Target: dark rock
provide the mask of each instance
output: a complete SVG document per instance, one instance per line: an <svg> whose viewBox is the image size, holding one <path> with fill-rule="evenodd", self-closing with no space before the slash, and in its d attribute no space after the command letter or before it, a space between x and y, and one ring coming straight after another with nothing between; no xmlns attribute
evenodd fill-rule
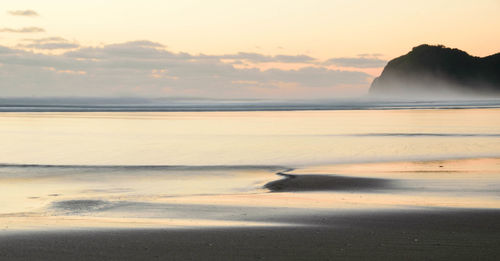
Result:
<svg viewBox="0 0 500 261"><path fill-rule="evenodd" d="M414 48L407 54L392 60L385 67L380 77L374 79L370 89L370 94L374 96L404 97L411 98L420 95L434 97L444 96L445 97L451 94L456 94L468 96L475 95L500 95L500 53L482 58L472 56L461 50L448 48L441 45L436 46L426 45L421 45Z"/></svg>

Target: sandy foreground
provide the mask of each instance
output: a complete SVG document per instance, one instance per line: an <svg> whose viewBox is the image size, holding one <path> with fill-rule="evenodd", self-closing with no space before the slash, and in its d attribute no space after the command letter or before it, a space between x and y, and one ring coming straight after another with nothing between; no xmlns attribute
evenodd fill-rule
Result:
<svg viewBox="0 0 500 261"><path fill-rule="evenodd" d="M0 259L5 260L497 260L500 253L500 211L472 210L436 210L387 213L367 213L354 215L313 217L307 221L317 226L274 228L251 227L247 228L211 228L169 229L128 229L114 230L110 229L27 233L4 235L0 237Z"/></svg>
<svg viewBox="0 0 500 261"><path fill-rule="evenodd" d="M279 175L270 178L260 172L253 174L250 180L247 174L233 178L238 186L267 177L265 182L258 183L259 190L216 194L212 193L169 196L152 194L138 196L121 190L107 188L106 193L113 195L80 199L77 192L45 197L30 197L28 207L38 202L49 202L45 207L22 212L3 213L0 217L0 260L497 260L500 255L500 159L463 159L438 161L334 165L274 171ZM48 181L54 184L65 181L62 174L57 177L28 177L33 187ZM5 184L11 184L13 179L4 178ZM166 179L153 173L152 177Z"/></svg>

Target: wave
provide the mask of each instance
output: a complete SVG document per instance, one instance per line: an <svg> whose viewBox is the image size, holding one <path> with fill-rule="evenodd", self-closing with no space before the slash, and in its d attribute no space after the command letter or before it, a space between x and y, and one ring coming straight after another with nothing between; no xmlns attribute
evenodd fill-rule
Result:
<svg viewBox="0 0 500 261"><path fill-rule="evenodd" d="M293 169L287 167L275 165L66 165L44 164L18 164L0 163L0 168L35 168L58 169L97 169L120 170L187 170L185 171L194 170L269 170L273 171L287 169L285 170L289 171Z"/></svg>
<svg viewBox="0 0 500 261"><path fill-rule="evenodd" d="M457 109L492 108L500 108L500 100L494 100L454 101L434 101L430 102L410 101L329 101L307 102L294 101L286 102L252 102L240 103L242 102L228 103L217 102L211 103L182 103L160 104L137 105L131 104L110 104L106 105L86 104L71 105L67 104L37 104L35 100L31 101L4 100L0 100L0 112L184 112L249 111L287 111L310 110L387 110L410 109Z"/></svg>

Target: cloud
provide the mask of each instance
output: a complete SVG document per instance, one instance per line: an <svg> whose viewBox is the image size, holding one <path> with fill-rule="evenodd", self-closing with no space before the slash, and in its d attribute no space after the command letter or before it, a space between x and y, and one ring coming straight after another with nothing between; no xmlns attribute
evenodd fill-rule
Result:
<svg viewBox="0 0 500 261"><path fill-rule="evenodd" d="M21 52L15 49L9 48L8 47L0 46L0 55L3 55L10 54L18 53ZM1 64L1 60L0 62Z"/></svg>
<svg viewBox="0 0 500 261"><path fill-rule="evenodd" d="M80 46L78 44L72 43L58 43L48 42L50 43L46 43L30 44L22 45L20 46L24 48L43 49L49 50L60 49L72 49L77 48Z"/></svg>
<svg viewBox="0 0 500 261"><path fill-rule="evenodd" d="M23 28L18 29L6 28L0 28L0 32L17 33L35 33L44 32L46 31L42 28L36 27L25 27Z"/></svg>
<svg viewBox="0 0 500 261"><path fill-rule="evenodd" d="M256 53L240 53L215 56L207 55L195 55L179 52L167 51L163 45L148 41L135 41L96 47L83 47L60 54L43 54L0 46L0 87L4 96L25 96L35 94L46 96L152 96L156 97L179 96L191 96L217 98L318 98L334 97L340 94L339 89L353 91L366 89L372 77L364 72L334 70L314 64L300 69L291 70L275 69L262 70L255 68L239 68L223 60L229 57L233 59L247 59L255 61L291 62L316 60L306 55L288 56L269 56ZM64 38L43 38L41 39L29 39L30 44L43 44L53 42L64 42Z"/></svg>
<svg viewBox="0 0 500 261"><path fill-rule="evenodd" d="M325 64L330 65L334 65L342 67L367 68L375 68L384 67L388 61L380 59L376 57L367 57L364 55L360 55L360 57L348 58L333 58L326 61Z"/></svg>
<svg viewBox="0 0 500 261"><path fill-rule="evenodd" d="M8 11L8 14L15 16L27 16L29 17L38 16L38 13L33 10L11 10L13 11Z"/></svg>
<svg viewBox="0 0 500 261"><path fill-rule="evenodd" d="M34 38L28 39L23 39L23 41L28 41L37 43L48 42L64 42L69 41L64 38L60 37L47 37L43 38L39 38L33 39Z"/></svg>
<svg viewBox="0 0 500 261"><path fill-rule="evenodd" d="M30 39L24 39L24 42L29 42L25 44L20 44L16 47L31 49L47 50L66 49L74 49L80 47L79 43L72 42L60 37L46 37L48 38Z"/></svg>
<svg viewBox="0 0 500 261"><path fill-rule="evenodd" d="M152 59L156 60L161 58L165 59L175 56L174 54L163 50L165 46L155 42L147 41L133 41L117 44L111 44L100 47L85 47L78 50L66 53L65 56L84 59L109 59L113 57L123 59L133 58L136 59Z"/></svg>
<svg viewBox="0 0 500 261"><path fill-rule="evenodd" d="M317 60L307 55L277 55L273 56L269 55L265 55L257 53L240 52L236 54L225 55L219 56L206 56L210 58L221 59L230 59L238 61L242 61L242 60L253 63L267 63L271 62L292 63L312 63Z"/></svg>
<svg viewBox="0 0 500 261"><path fill-rule="evenodd" d="M361 53L363 54L358 54L359 57L371 57L376 58L384 55L380 53Z"/></svg>
<svg viewBox="0 0 500 261"><path fill-rule="evenodd" d="M36 43L20 45L20 47L26 48L41 49L49 50L60 49L72 49L77 48L81 45L79 45L75 43L56 43L51 42L47 43Z"/></svg>

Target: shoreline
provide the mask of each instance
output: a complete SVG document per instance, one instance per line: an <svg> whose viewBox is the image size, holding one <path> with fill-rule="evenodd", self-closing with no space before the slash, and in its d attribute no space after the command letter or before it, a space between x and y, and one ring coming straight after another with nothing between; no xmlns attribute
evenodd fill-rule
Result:
<svg viewBox="0 0 500 261"><path fill-rule="evenodd" d="M469 158L456 160L410 161L357 164L340 164L300 168L256 167L230 169L218 166L203 173L203 167L189 168L152 168L150 173L132 166L131 172L106 168L87 168L85 172L65 166L59 175L54 166L48 167L45 174L31 174L24 178L34 183L27 188L38 188L37 182L62 182L56 188L70 189L66 184L77 186L66 192L51 190L45 197L28 199L21 197L20 202L45 202L36 212L20 212L1 215L0 219L7 227L0 232L0 260L7 260L263 260L431 260L435 259L470 260L494 260L500 253L500 201L497 194L500 181L500 158ZM22 178L4 174L4 184L11 184L18 192L16 184L27 184ZM166 186L181 187L180 194L165 194ZM103 185L102 178L110 187L88 189L95 184ZM114 181L125 182L118 187L114 187ZM203 194L199 189L217 192Z"/></svg>

